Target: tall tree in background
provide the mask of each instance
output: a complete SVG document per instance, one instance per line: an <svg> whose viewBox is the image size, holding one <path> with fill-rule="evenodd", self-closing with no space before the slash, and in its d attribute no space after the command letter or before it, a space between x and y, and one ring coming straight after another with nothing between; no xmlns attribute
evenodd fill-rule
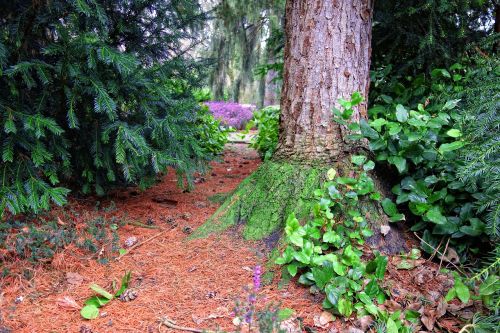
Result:
<svg viewBox="0 0 500 333"><path fill-rule="evenodd" d="M286 18L285 31L286 37L283 91L281 101L281 111L279 141L277 150L271 161L265 163L252 175L245 180L236 191L221 207L200 231L226 228L234 223L246 222L244 237L252 239L264 237L278 229L292 211L300 218L306 218L310 213L313 191L318 188L327 169L334 167L342 174L350 174L350 156L363 147L355 147L347 141L348 130L332 120L332 109L339 106L337 101L342 98L349 99L354 92L368 93L373 2L369 0L313 0L309 1L289 0L286 5ZM383 223L385 217L378 208L369 204L365 208L370 214L372 223ZM366 102L362 102L353 114L354 121L366 117ZM397 233L391 233L387 243L398 246Z"/></svg>
<svg viewBox="0 0 500 333"><path fill-rule="evenodd" d="M269 54L266 42L269 33L280 19L282 14L283 0L260 0L251 2L238 0L222 0L215 6L210 56L213 60L214 64L209 83L213 95L216 100L227 98L235 101L252 102L262 99L259 95L259 83L261 89L265 88L254 74L254 70L260 62L266 63Z"/></svg>

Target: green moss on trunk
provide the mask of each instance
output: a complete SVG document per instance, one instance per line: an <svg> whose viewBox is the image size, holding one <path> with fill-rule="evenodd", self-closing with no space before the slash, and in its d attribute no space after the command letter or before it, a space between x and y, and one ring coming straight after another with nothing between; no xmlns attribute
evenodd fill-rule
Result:
<svg viewBox="0 0 500 333"><path fill-rule="evenodd" d="M289 214L294 212L299 219L305 219L310 215L314 200L313 191L320 187L322 179L328 168L294 164L283 162L268 161L262 164L258 170L244 180L235 191L233 195L229 197L209 220L194 233L193 237L203 237L211 233L224 231L231 226L238 224L245 224L243 231L244 238L255 240L264 238L280 228Z"/></svg>
<svg viewBox="0 0 500 333"><path fill-rule="evenodd" d="M242 225L243 237L249 240L257 240L262 239L272 234L277 236L271 238L276 242L279 238L279 234L273 234L274 231L279 233L290 213L294 213L302 223L312 216L312 209L317 200L314 195L314 191L320 188L328 170L332 167L336 169L339 175L349 175L353 168L348 158L333 165L304 165L278 161L269 161L264 163L251 175L244 180L234 192L225 201L209 220L194 232L191 238L205 237L212 233L220 233L232 226ZM397 253L405 249L405 240L401 231L397 224L390 223L378 202L365 198L359 201L360 208L372 228L374 235L368 239L368 243L371 247L390 254ZM391 232L385 236L380 233L380 226L391 224ZM383 186L375 177L375 183L379 190L383 190Z"/></svg>

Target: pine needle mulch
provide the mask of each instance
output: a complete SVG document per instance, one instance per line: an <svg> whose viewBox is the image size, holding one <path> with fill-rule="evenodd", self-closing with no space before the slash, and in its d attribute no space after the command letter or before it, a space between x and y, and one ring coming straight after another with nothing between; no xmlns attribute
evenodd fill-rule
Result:
<svg viewBox="0 0 500 333"><path fill-rule="evenodd" d="M4 269L9 271L8 277L0 279L0 333L76 332L158 332L160 320L166 318L175 321L177 325L209 330L235 330L232 313L237 299L245 298L244 289L252 283L252 269L257 265L263 265L270 249L266 242L243 241L237 228L233 228L224 233L201 239L187 240L190 232L204 223L215 211L224 197L236 188L241 181L258 167L260 161L256 153L243 144L229 145L222 162L213 164L213 170L207 175L199 178L194 192L185 193L176 186L175 172L168 173L160 183L144 192L132 189L116 193L100 203L100 207L109 207L113 201L117 209L98 211L106 217L122 217L134 222L118 229L121 247L129 237L135 237L139 245L118 260L112 257L108 264L100 264L97 260L101 253L91 256L72 245L57 253L52 260L34 265L25 260L9 260L2 263ZM456 313L467 314L465 306L458 304L444 304L442 298L453 283L449 275L438 273L438 264L423 259L414 270L396 270L398 255L390 259L385 285L393 297L384 306L393 311L403 307L419 309L428 326L435 326L428 331L443 332L459 332L460 324L455 315L451 316L443 313ZM283 285L278 272L271 283L260 290L261 306L272 302L294 310L294 318L300 318L304 327L310 326L317 332L339 332L344 328L361 324L354 319L338 320L318 328L317 320L322 311L321 305L322 295L314 295L294 281ZM81 318L78 308L93 294L88 285L95 282L108 290L113 290L127 271L132 271L131 287L137 292L137 298L129 302L114 300L102 308L98 318L89 322ZM84 226L83 221L95 212L97 199L75 200L65 210L66 216L55 209L52 213L57 217L72 218L79 228ZM409 247L419 247L414 241ZM163 327L162 332L173 331Z"/></svg>
<svg viewBox="0 0 500 333"><path fill-rule="evenodd" d="M52 261L36 266L21 260L4 264L12 272L0 282L0 327L8 328L13 332L79 332L84 325L96 332L158 332L158 321L165 316L181 325L201 328L234 330L232 313L236 298L243 294L243 288L252 282L252 267L262 263L268 250L263 242L243 242L236 232L229 232L204 239L186 240L188 236L186 232L203 224L219 205L207 199L217 194L223 194L231 191L260 164L258 156L244 145L233 145L226 151L223 163L214 163L212 171L198 184L193 192L185 193L177 187L175 174L171 171L159 184L139 195L136 190L123 191L102 202L102 207L113 200L118 208L108 215L123 215L143 223L150 219L159 227L171 229L153 240L138 247L117 261L113 260L104 266L72 245L56 254ZM101 316L90 322L81 318L79 311L65 304L65 297L75 300L79 306L94 293L87 287L93 282L111 290L113 281L117 283L128 270L132 271L131 287L138 291L137 299L126 303L114 300L100 310ZM321 311L321 305L315 302L307 290L290 283L287 288L279 290L276 282L264 288L261 293L270 301L278 301L285 307L293 308L298 316L311 323L314 315ZM159 230L127 225L119 229L120 245L129 237L135 236L139 243L157 234ZM84 216L86 211L93 211L95 204L93 200L75 201L71 205L72 209ZM166 197L177 202L175 208L164 204L157 197ZM30 278L24 276L28 270Z"/></svg>

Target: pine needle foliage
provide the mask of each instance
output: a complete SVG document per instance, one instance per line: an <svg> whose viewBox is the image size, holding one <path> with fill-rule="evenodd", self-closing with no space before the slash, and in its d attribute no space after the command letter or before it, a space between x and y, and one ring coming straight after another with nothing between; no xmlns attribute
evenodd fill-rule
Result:
<svg viewBox="0 0 500 333"><path fill-rule="evenodd" d="M487 232L493 241L500 241L500 118L498 110L500 109L500 62L498 57L477 58L471 71L464 89L458 96L463 99L463 115L461 127L467 135L468 144L462 155L463 162L458 174L461 180L469 184L475 189L479 189L476 203L478 211L486 214Z"/></svg>
<svg viewBox="0 0 500 333"><path fill-rule="evenodd" d="M469 45L476 43L493 32L496 0L410 0L404 1L390 0L375 1L373 35L373 50L372 61L375 67L390 64L401 74L412 74L422 72L428 72L432 69L440 67L449 67L464 53Z"/></svg>
<svg viewBox="0 0 500 333"><path fill-rule="evenodd" d="M156 175L172 165L180 175L189 177L193 172L203 169L210 157L200 140L198 105L192 96L192 89L199 80L201 65L186 58L186 48L198 41L197 31L204 18L197 0L56 0L52 1L22 0L3 3L0 15L0 147L1 154L0 181L0 215L7 209L12 213L32 212L37 213L53 204L65 204L69 188L86 193L104 194L111 186L130 184L149 185Z"/></svg>

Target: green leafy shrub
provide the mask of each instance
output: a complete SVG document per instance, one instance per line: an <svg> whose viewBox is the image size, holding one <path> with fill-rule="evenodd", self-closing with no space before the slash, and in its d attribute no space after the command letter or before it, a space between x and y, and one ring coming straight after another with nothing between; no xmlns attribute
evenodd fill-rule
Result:
<svg viewBox="0 0 500 333"><path fill-rule="evenodd" d="M228 135L231 131L231 129L223 125L220 120L215 118L209 110L207 106L202 106L199 112L199 120L198 124L199 128L199 136L200 146L203 152L203 155L213 158L217 157L223 150L225 145L228 141Z"/></svg>
<svg viewBox="0 0 500 333"><path fill-rule="evenodd" d="M250 145L252 148L256 149L264 160L269 159L273 154L276 148L278 141L278 131L280 110L279 106L269 106L255 112L254 113L252 121L248 124L247 129L254 127L256 127L258 131L257 135L255 136Z"/></svg>
<svg viewBox="0 0 500 333"><path fill-rule="evenodd" d="M130 183L148 186L157 174L170 166L175 168L180 175L189 175L204 168L209 158L197 139L201 137L197 111L199 107L191 91L199 82L199 66L183 57L179 39L195 39L196 26L204 17L196 0L182 0L175 3L153 0L143 2L98 0L86 1L79 0L39 2L24 0L6 3L0 14L0 128L1 169L0 174L0 215L7 209L14 214L30 211L36 213L49 208L51 203L64 204L70 187L88 193L104 194L109 187Z"/></svg>
<svg viewBox="0 0 500 333"><path fill-rule="evenodd" d="M460 125L463 115L460 109L460 99L443 100L449 96L463 92L466 80L461 74L466 70L460 65L456 64L448 71L444 69L433 70L431 79L427 81L423 75L406 81L407 87L397 80L386 85L378 97L373 98L368 121L363 120L358 124L350 124L349 128L353 131L352 139L366 138L377 162L389 166L390 171L397 174L398 181L392 190L396 197L396 203L407 209L416 217L417 222L411 229L415 231L423 231L422 248L428 252L433 252L442 237L452 238L450 244L460 252L470 249L475 250L482 240L487 239L484 233L486 225L475 207L476 200L483 195L477 187L459 179L459 171L464 164L460 157L469 149L471 144L466 141ZM334 120L347 126L348 114L334 110ZM392 96L382 92L392 92Z"/></svg>

